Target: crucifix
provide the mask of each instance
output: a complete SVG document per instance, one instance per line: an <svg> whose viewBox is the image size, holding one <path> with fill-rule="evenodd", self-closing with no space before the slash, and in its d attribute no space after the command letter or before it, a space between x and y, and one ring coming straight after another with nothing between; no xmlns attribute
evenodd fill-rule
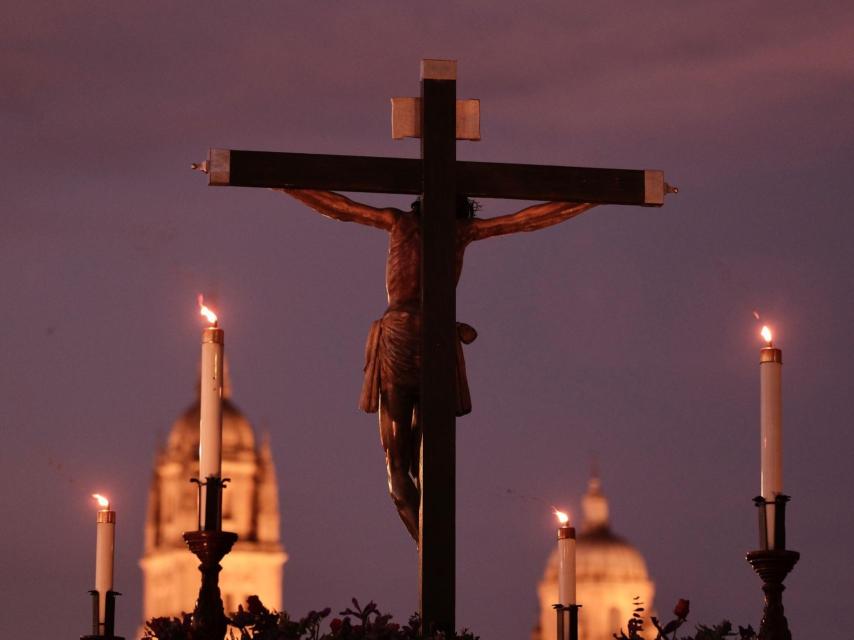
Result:
<svg viewBox="0 0 854 640"><path fill-rule="evenodd" d="M455 603L455 418L470 409L461 344L475 339L473 328L457 323L455 289L467 243L496 235L539 229L566 220L598 204L662 206L666 193L676 191L665 183L662 171L585 168L456 161L456 139L480 140L478 100L456 100L456 60L422 60L420 98L392 98L392 136L421 138L421 159L308 154L211 149L206 162L193 166L208 173L210 185L281 189L330 217L358 222L390 231L388 275L389 310L372 326L361 404L366 411L380 409L380 426L389 472L389 487L404 523L419 544L419 602L424 630L454 631ZM508 216L474 219L472 197L551 201ZM411 194L419 196L411 212L367 207L332 191ZM395 440L402 431L407 438Z"/></svg>

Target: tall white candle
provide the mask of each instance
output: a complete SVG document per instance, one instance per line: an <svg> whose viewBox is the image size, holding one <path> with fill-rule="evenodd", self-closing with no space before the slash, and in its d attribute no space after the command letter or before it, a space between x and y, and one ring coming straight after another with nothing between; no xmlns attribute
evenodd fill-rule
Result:
<svg viewBox="0 0 854 640"><path fill-rule="evenodd" d="M224 331L217 326L217 316L207 307L202 304L200 298L201 313L211 324L202 331L200 404L199 479L202 483L209 477L221 478L222 418ZM201 493L200 520L203 530L206 524L206 489L203 484Z"/></svg>
<svg viewBox="0 0 854 640"><path fill-rule="evenodd" d="M569 526L569 518L567 513L555 511L561 526L557 530L559 563L558 578L558 604L565 605L576 604L576 539L574 527Z"/></svg>
<svg viewBox="0 0 854 640"><path fill-rule="evenodd" d="M773 502L783 491L782 462L782 402L781 397L782 351L772 345L772 335L769 327L762 327L762 336L768 344L760 350L760 415L761 465L760 494L768 502ZM774 548L775 523L775 508L772 504L766 508L768 548Z"/></svg>
<svg viewBox="0 0 854 640"><path fill-rule="evenodd" d="M99 505L96 517L96 546L95 569L95 589L98 593L99 611L98 618L101 632L103 633L106 615L106 602L107 592L113 590L115 529L115 511L110 510L109 501L99 494L93 494Z"/></svg>

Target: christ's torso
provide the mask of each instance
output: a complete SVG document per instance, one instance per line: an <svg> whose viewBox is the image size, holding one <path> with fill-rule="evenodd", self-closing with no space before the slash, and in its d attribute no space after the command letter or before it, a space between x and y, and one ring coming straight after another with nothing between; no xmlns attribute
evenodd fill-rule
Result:
<svg viewBox="0 0 854 640"><path fill-rule="evenodd" d="M397 216L389 234L389 248L386 269L386 283L388 299L390 309L399 309L420 310L420 286L421 248L420 223L418 215L411 212L402 212ZM455 276L457 283L461 273L465 248L470 241L469 220L458 220L456 237Z"/></svg>

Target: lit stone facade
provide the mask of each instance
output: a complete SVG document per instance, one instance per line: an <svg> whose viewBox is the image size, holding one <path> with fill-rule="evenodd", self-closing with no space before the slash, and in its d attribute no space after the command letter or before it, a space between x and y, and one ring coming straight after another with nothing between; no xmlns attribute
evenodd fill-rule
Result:
<svg viewBox="0 0 854 640"><path fill-rule="evenodd" d="M654 585L648 575L645 561L640 553L626 541L610 531L608 503L601 491L599 479L595 477L590 480L588 491L582 499L583 524L577 539L577 600L582 606L579 615L579 640L613 640L613 634L625 626L634 609L633 598L638 595L645 608L644 629L651 629L649 614L653 611ZM554 640L556 636L556 615L552 605L558 601L557 573L559 561L556 548L549 557L544 575L538 586L540 609L539 622L532 635L533 640Z"/></svg>
<svg viewBox="0 0 854 640"><path fill-rule="evenodd" d="M232 611L250 595L258 595L268 608L282 609L283 566L287 558L280 541L280 523L276 474L268 443L257 446L252 425L226 396L223 408L222 476L231 479L223 493L223 530L237 532L239 540L222 562L220 586L226 611ZM198 475L199 407L198 400L173 426L165 446L158 454L149 496L145 533L145 551L140 563L143 573L143 620L161 616L174 616L193 609L200 584L197 558L187 549L182 537L183 532L197 529L197 485L188 481Z"/></svg>

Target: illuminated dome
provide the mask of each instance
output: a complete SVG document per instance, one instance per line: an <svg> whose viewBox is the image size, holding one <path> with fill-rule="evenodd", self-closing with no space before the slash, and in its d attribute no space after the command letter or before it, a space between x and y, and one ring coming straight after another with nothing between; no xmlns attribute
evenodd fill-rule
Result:
<svg viewBox="0 0 854 640"><path fill-rule="evenodd" d="M646 564L638 550L622 538L611 532L609 524L609 510L607 499L602 495L599 479L595 477L590 480L588 492L582 499L583 521L582 529L578 536L577 559L577 582L598 581L628 581L649 579ZM558 557L556 548L549 559L544 576L545 581L557 581Z"/></svg>
<svg viewBox="0 0 854 640"><path fill-rule="evenodd" d="M577 599L582 608L579 617L579 640L612 640L613 634L625 626L634 609L634 597L639 596L648 616L653 607L654 585L649 577L645 560L638 550L610 529L608 501L602 493L600 479L594 476L590 480L587 492L582 499L583 523L577 538ZM546 640L555 638L555 613L552 607L557 601L558 555L556 547L549 557L543 577L538 586L540 605L540 621L532 636ZM647 617L645 627L649 625Z"/></svg>
<svg viewBox="0 0 854 640"><path fill-rule="evenodd" d="M240 458L244 456L254 457L256 447L254 431L251 424L231 400L227 397L223 400L222 423L222 449L224 458ZM198 459L200 413L198 399L173 425L168 438L164 455L168 458L174 458L180 460L185 460L190 456Z"/></svg>
<svg viewBox="0 0 854 640"><path fill-rule="evenodd" d="M254 458L256 449L255 435L252 425L231 400L231 385L228 362L226 361L223 389L222 424L222 451L223 459L245 459ZM200 410L198 396L196 401L175 421L170 432L165 449L162 454L165 458L180 461L191 459L198 460Z"/></svg>

